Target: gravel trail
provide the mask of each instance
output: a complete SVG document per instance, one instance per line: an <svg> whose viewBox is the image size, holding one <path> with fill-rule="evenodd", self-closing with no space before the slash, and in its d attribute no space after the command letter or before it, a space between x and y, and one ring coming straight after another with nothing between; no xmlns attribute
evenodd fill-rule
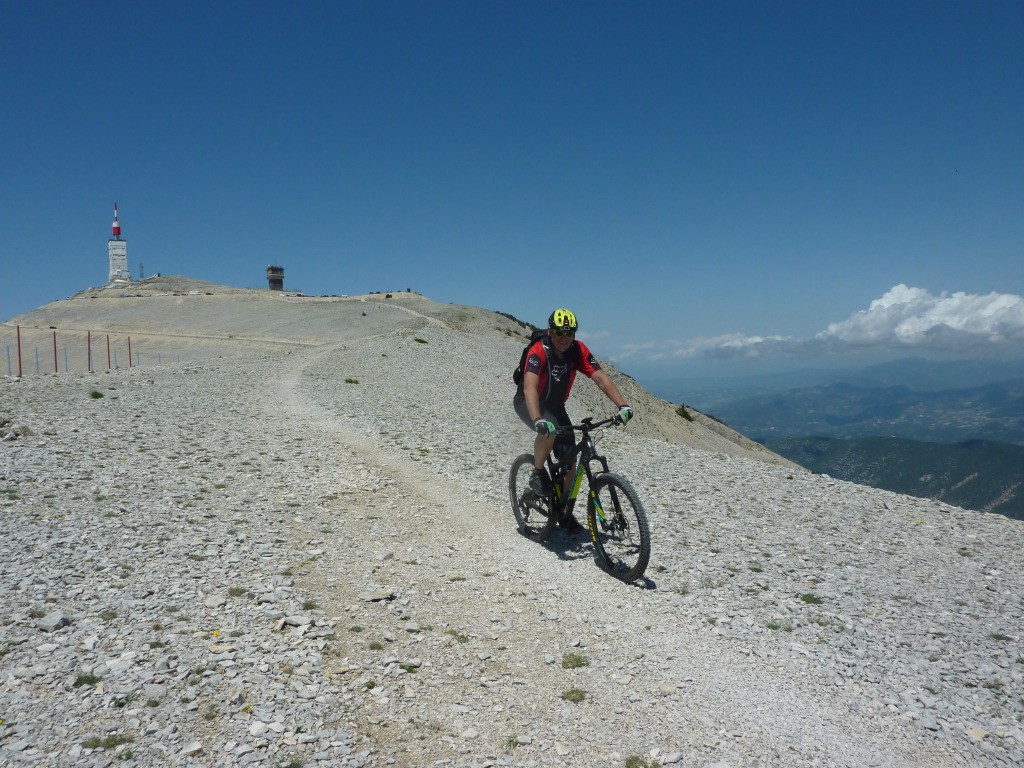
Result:
<svg viewBox="0 0 1024 768"><path fill-rule="evenodd" d="M656 765L723 766L1014 765L1022 759L1022 525L1013 521L869 489L750 459L670 445L617 429L599 443L614 469L632 480L650 513L655 550L645 584L623 585L596 569L588 542L558 534L544 547L517 536L507 502L507 466L532 440L511 411L510 369L520 342L451 331L438 321L409 313L407 320L375 335L272 357L3 381L0 415L31 431L0 443L0 503L6 533L0 544L0 588L6 613L0 634L0 765L625 766L631 756ZM584 379L568 409L576 417L608 410Z"/></svg>

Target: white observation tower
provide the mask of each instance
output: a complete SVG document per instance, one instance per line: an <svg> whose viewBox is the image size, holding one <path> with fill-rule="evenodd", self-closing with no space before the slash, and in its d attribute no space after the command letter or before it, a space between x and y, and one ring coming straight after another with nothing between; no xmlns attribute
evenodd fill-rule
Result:
<svg viewBox="0 0 1024 768"><path fill-rule="evenodd" d="M114 219L112 227L112 237L108 242L109 275L107 279L109 283L122 281L131 282L131 276L128 269L127 252L127 245L125 240L121 239L121 231L118 216L117 203L114 202Z"/></svg>

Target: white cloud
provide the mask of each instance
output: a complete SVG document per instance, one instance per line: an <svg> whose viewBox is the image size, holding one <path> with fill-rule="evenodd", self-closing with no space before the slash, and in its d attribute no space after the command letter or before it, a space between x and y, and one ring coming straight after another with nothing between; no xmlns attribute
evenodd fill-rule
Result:
<svg viewBox="0 0 1024 768"><path fill-rule="evenodd" d="M856 312L844 321L833 323L812 338L773 336L750 336L739 333L665 343L650 343L626 347L618 357L625 358L640 356L655 360L703 357L708 358L752 358L773 355L817 355L869 350L914 349L956 352L969 347L972 351L1024 343L1024 297L993 292L986 295L976 295L959 292L934 296L926 290L899 284L872 302L867 309Z"/></svg>
<svg viewBox="0 0 1024 768"><path fill-rule="evenodd" d="M934 296L924 289L913 288L900 284L870 304L868 309L856 313L844 321L832 324L815 338L823 340L834 340L854 346L922 347L943 348L969 343L998 345L1024 341L1024 297L993 292L986 295L975 295L959 292L949 295Z"/></svg>
<svg viewBox="0 0 1024 768"><path fill-rule="evenodd" d="M799 340L788 337L777 336L763 337L734 333L714 337L698 338L685 341L649 342L642 344L626 345L616 358L620 359L641 356L651 360L664 360L701 357L754 357L774 351L784 352Z"/></svg>
<svg viewBox="0 0 1024 768"><path fill-rule="evenodd" d="M603 339L608 338L612 335L608 330L600 330L591 332L581 331L576 335L581 339L588 344Z"/></svg>

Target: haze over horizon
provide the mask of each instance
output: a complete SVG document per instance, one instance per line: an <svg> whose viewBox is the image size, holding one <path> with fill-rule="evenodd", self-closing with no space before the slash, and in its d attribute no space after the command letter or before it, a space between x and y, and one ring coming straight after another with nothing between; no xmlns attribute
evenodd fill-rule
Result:
<svg viewBox="0 0 1024 768"><path fill-rule="evenodd" d="M944 5L904 3L691 6L677 3L431 4L347 3L140 6L116 1L96 7L43 2L8 7L0 34L1 94L9 108L0 194L5 274L0 290L2 320L105 281L113 202L118 201L131 272L178 274L235 286L264 286L267 263L286 267L286 287L321 294L413 289L439 301L480 305L540 324L554 306L571 306L581 318L581 336L601 355L634 374L760 370L919 354L1021 356L1024 345L1024 56L1024 5L1014 2Z"/></svg>

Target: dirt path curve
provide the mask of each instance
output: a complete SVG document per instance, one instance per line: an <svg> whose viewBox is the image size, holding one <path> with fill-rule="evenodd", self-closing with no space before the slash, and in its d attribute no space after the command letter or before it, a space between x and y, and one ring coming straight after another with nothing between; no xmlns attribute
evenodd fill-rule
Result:
<svg viewBox="0 0 1024 768"><path fill-rule="evenodd" d="M382 445L371 435L327 414L301 395L299 384L332 347L301 352L294 368L274 385L277 400L294 426L321 448L321 464L310 481L328 502L308 507L296 519L296 544L310 556L303 586L321 597L321 606L347 629L327 665L352 710L350 725L373 743L384 763L402 766L455 765L623 766L631 754L668 764L781 765L951 765L951 755L882 731L878 721L860 718L809 669L761 659L715 635L673 595L622 584L602 574L593 564L589 544L559 536L543 548L516 535L508 509L469 491L464 485Z"/></svg>

